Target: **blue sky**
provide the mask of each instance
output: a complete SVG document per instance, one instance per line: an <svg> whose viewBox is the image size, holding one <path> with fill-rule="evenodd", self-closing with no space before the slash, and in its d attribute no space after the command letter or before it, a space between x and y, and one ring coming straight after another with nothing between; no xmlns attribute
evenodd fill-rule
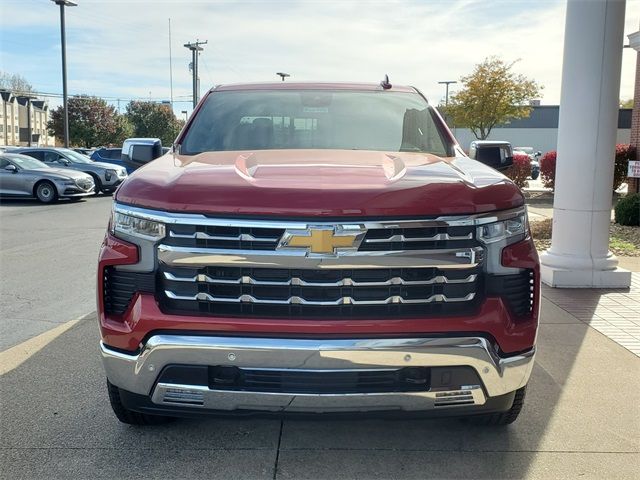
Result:
<svg viewBox="0 0 640 480"><path fill-rule="evenodd" d="M444 88L437 81L457 79L472 70L474 64L493 54L508 60L520 59L515 69L544 85L543 103L555 104L559 102L564 25L565 1L556 0L440 0L436 1L384 0L351 2L347 0L210 1L78 0L79 6L67 9L67 36L69 93L121 98L122 107L131 98L169 99L169 17L172 23L173 89L176 111L190 110L190 53L182 44L198 38L209 42L200 58L202 91L217 83L273 80L277 71L287 71L297 80L379 81L386 72L393 82L418 86L434 104L444 96ZM39 92L61 93L59 13L51 0L2 0L0 7L0 70L24 75ZM632 97L635 68L635 52L624 49L621 98ZM640 19L640 0L628 0L625 35L637 31ZM52 97L50 104L57 105L60 101Z"/></svg>

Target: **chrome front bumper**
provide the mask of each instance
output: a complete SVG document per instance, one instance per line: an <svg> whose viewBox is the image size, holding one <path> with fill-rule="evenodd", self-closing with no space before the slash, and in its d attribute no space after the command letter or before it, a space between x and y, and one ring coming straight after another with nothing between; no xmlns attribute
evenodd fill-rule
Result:
<svg viewBox="0 0 640 480"><path fill-rule="evenodd" d="M101 343L102 356L107 376L111 383L122 389L135 394L149 396L154 404L165 406L185 406L197 409L229 410L248 409L253 410L322 412L384 410L427 410L438 407L482 406L489 398L505 395L526 385L533 367L535 348L524 354L505 358L500 358L490 343L483 337L363 339L336 339L322 340L168 335L155 335L150 338L139 354L131 355L115 351ZM166 365L234 366L240 368L284 369L332 371L413 367L472 367L478 375L481 385L462 385L452 390L379 393L325 394L275 393L210 389L208 385L190 385L155 382Z"/></svg>

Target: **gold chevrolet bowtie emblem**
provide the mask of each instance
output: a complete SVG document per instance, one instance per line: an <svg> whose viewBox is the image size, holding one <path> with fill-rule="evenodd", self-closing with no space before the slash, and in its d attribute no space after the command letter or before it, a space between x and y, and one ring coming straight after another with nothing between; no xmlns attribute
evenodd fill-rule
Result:
<svg viewBox="0 0 640 480"><path fill-rule="evenodd" d="M335 253L335 248L346 247L352 247L355 240L355 236L336 236L332 230L325 230L317 229L310 231L310 235L292 235L288 241L287 246L294 247L308 248L311 253Z"/></svg>

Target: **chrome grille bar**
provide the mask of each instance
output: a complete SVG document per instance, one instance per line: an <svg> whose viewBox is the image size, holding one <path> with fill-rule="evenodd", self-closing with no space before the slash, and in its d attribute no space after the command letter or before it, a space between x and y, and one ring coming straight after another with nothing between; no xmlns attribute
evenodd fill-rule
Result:
<svg viewBox="0 0 640 480"><path fill-rule="evenodd" d="M297 277L293 277L287 280L279 281L257 280L249 276L244 276L237 278L228 279L224 278L213 278L205 274L199 274L192 276L177 276L170 272L164 272L164 276L167 280L182 282L201 282L215 284L229 284L233 285L244 284L267 286L296 286L319 287L340 287L344 286L363 287L402 285L462 284L474 282L477 278L477 274L473 274L461 279L450 279L443 275L438 275L426 280L418 280L412 281L403 279L402 277L394 277L384 281L369 281L363 282L354 280L350 278L346 278L333 282L309 282Z"/></svg>
<svg viewBox="0 0 640 480"><path fill-rule="evenodd" d="M415 242L432 241L451 240L455 241L460 240L469 240L474 238L472 233L460 236L453 236L446 233L440 233L429 237L408 237L402 234L389 236L390 237L385 238L365 239L365 243L377 243L400 242Z"/></svg>
<svg viewBox="0 0 640 480"><path fill-rule="evenodd" d="M188 234L183 234L170 231L169 236L173 238L194 239L212 240L229 241L240 241L263 242L277 242L280 237L257 237L251 234L247 234L243 233L235 236L230 236L212 235L200 231Z"/></svg>
<svg viewBox="0 0 640 480"><path fill-rule="evenodd" d="M238 297L217 297L204 292L200 292L194 295L179 295L169 290L165 290L165 295L169 298L176 300L220 302L262 304L287 305L335 306L344 305L377 305L400 304L426 304L436 302L442 302L446 303L471 301L475 296L475 293L470 293L463 297L448 297L442 294L434 294L427 298L419 299L407 299L398 295L391 296L385 299L375 300L358 300L348 296L339 298L335 300L323 301L307 300L298 296L292 296L288 299L279 300L269 299L262 299L249 295L245 294Z"/></svg>

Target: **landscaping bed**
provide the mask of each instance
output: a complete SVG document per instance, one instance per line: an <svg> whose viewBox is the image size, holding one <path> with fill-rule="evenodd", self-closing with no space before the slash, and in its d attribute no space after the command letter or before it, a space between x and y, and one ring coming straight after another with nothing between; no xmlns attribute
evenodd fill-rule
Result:
<svg viewBox="0 0 640 480"><path fill-rule="evenodd" d="M609 248L612 253L618 256L640 257L640 227L632 226L622 226L611 222L610 227L610 241ZM531 221L531 230L537 250L540 252L549 248L551 244L552 219L548 218L543 220Z"/></svg>

